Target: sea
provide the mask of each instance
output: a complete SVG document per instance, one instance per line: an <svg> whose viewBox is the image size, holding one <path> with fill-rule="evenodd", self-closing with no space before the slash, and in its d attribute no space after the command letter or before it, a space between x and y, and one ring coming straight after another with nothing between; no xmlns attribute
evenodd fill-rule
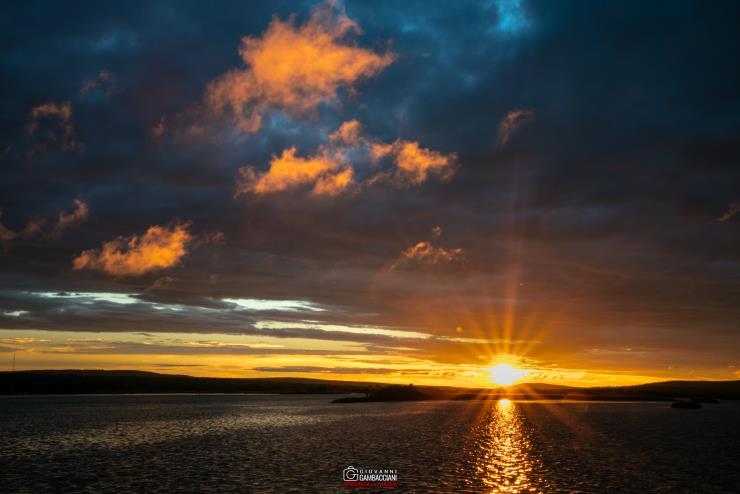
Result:
<svg viewBox="0 0 740 494"><path fill-rule="evenodd" d="M672 409L666 402L570 402L450 401L332 404L332 395L90 395L0 397L0 493L209 493L329 493L352 492L487 493L740 493L740 402L707 403L699 410ZM352 484L352 472L392 472L394 481L381 487L375 484L359 488Z"/></svg>

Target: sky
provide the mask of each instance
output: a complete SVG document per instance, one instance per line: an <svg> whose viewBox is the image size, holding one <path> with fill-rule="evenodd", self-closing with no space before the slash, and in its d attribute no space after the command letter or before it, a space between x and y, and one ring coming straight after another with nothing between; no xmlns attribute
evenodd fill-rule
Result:
<svg viewBox="0 0 740 494"><path fill-rule="evenodd" d="M0 369L131 369L205 376L299 377L465 386L490 385L489 367L504 362L527 371L526 380L586 386L628 384L670 379L740 379L740 73L736 61L738 2L490 1L473 2L195 2L28 2L3 4L0 26Z"/></svg>

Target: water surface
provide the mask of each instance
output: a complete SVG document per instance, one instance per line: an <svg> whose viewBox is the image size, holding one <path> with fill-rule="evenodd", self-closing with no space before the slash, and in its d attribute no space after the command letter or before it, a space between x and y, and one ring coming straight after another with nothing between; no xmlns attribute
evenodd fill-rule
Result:
<svg viewBox="0 0 740 494"><path fill-rule="evenodd" d="M730 402L706 406L700 410L675 410L664 403L440 402L331 404L332 396L184 395L128 395L124 396L0 397L0 491L5 492L323 492L343 492L341 472L346 466L396 468L400 491L441 493L458 492L529 492L740 493L740 404Z"/></svg>

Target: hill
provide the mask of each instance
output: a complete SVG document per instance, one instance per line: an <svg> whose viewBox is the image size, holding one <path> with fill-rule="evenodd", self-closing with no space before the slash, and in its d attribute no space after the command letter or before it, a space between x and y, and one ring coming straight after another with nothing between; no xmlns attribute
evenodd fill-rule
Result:
<svg viewBox="0 0 740 494"><path fill-rule="evenodd" d="M386 384L299 378L219 378L197 377L136 371L74 370L40 370L34 371L0 372L0 394L107 394L130 393L323 393L339 394L371 391Z"/></svg>
<svg viewBox="0 0 740 494"><path fill-rule="evenodd" d="M462 388L423 386L398 386L375 382L338 381L303 378L216 378L134 371L77 370L40 370L34 371L0 372L0 394L110 394L133 393L206 393L357 394L364 395L342 401L396 401L488 399L508 398L520 400L544 399L599 400L672 400L678 398L691 398L702 401L717 399L740 399L740 381L677 381L659 382L633 386L581 388L537 383L527 383L505 388Z"/></svg>

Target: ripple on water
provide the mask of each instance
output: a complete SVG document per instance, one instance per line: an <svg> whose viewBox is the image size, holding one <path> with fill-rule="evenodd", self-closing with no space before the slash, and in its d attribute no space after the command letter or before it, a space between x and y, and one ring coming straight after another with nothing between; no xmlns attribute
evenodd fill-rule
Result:
<svg viewBox="0 0 740 494"><path fill-rule="evenodd" d="M548 403L465 402L381 403L332 405L328 396L118 396L114 397L45 397L0 399L0 481L3 492L338 492L341 488L341 469L347 466L385 466L398 469L401 490L411 492L717 492L740 492L738 471L740 434L735 426L740 406L727 402L690 413L669 409L665 404L633 403L558 404Z"/></svg>

